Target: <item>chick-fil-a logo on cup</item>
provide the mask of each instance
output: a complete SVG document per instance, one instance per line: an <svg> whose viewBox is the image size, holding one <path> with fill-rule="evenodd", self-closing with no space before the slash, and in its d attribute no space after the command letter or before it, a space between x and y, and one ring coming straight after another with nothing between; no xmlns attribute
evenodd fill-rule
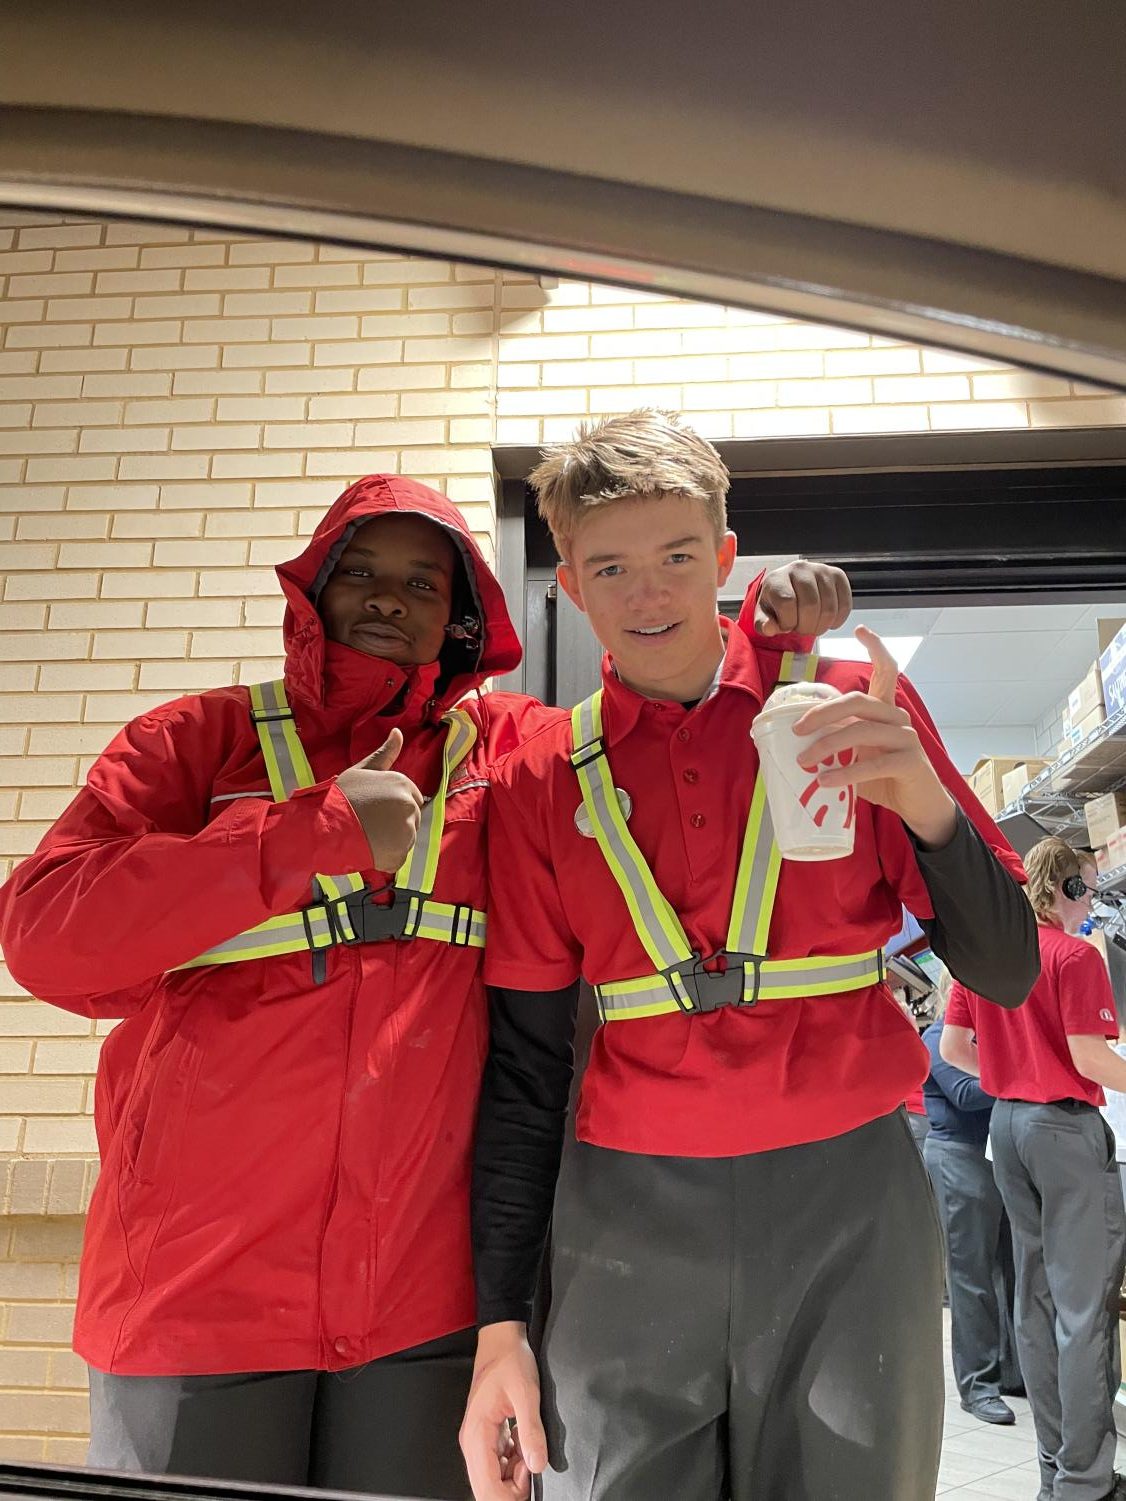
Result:
<svg viewBox="0 0 1126 1501"><path fill-rule="evenodd" d="M818 829L838 828L845 831L852 827L855 818L856 796L854 786L827 788L821 785L818 774L825 769L848 766L855 758L855 752L849 747L841 752L833 754L819 762L809 782L800 795L799 801Z"/></svg>

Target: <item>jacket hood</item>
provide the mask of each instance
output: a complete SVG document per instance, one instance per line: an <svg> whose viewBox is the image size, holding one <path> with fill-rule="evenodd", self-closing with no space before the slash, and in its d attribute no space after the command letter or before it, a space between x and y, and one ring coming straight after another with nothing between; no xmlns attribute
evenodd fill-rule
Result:
<svg viewBox="0 0 1126 1501"><path fill-rule="evenodd" d="M494 674L510 671L520 663L522 651L501 590L457 507L437 492L420 483L396 476L370 475L357 481L338 497L321 520L304 550L292 561L279 565L276 570L286 601L283 629L286 689L295 697L323 706L336 678L346 679L353 691L370 677L370 704L397 696L405 684L409 691L416 686L441 712ZM482 619L481 643L475 661L464 659L452 668L427 666L405 669L327 639L314 601L354 529L365 521L392 513L414 514L440 525L456 544L469 589Z"/></svg>

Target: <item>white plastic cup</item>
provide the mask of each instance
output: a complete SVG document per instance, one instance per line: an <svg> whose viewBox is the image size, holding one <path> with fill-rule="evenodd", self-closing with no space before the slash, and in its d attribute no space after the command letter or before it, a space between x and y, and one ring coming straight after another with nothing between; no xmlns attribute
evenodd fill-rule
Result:
<svg viewBox="0 0 1126 1501"><path fill-rule="evenodd" d="M834 756L812 773L802 768L797 758L811 745L811 737L794 735L793 726L811 707L840 695L837 689L825 683L784 684L774 691L752 725L751 733L759 753L761 774L765 777L766 794L781 857L795 861L827 861L849 856L854 849L856 790L851 787L820 787L817 772L847 763Z"/></svg>

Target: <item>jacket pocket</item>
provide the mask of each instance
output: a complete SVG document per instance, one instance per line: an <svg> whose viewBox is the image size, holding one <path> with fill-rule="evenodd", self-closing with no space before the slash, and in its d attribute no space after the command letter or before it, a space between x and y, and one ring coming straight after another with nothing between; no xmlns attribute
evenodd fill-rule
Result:
<svg viewBox="0 0 1126 1501"><path fill-rule="evenodd" d="M136 1089L129 1108L124 1155L131 1175L138 1183L156 1184L168 1178L174 1170L179 1145L182 1139L203 1053L198 1043L176 1030L166 1040L156 1039L139 1072Z"/></svg>

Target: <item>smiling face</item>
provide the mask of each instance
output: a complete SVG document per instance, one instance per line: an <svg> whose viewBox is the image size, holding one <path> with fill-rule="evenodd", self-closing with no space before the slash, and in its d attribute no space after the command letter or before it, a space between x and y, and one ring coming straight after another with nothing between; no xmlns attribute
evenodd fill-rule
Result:
<svg viewBox="0 0 1126 1501"><path fill-rule="evenodd" d="M647 697L687 702L698 698L707 690L723 653L723 638L717 620L717 591L730 575L736 552L736 537L730 531L717 538L702 501L674 494L651 497L628 497L590 509L581 518L571 539L570 558L558 566L559 582L576 605L588 615L597 638L610 653L622 680Z"/></svg>
<svg viewBox="0 0 1126 1501"><path fill-rule="evenodd" d="M455 544L437 524L415 515L393 514L372 519L358 527L349 540L319 598L318 609L328 638L405 668L435 661L444 643L456 573L460 565Z"/></svg>

